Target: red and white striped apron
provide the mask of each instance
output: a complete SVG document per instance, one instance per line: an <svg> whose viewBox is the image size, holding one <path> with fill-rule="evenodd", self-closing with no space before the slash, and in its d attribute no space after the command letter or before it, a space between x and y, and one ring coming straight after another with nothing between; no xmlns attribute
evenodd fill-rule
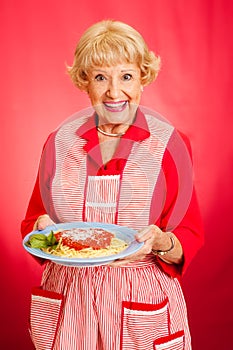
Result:
<svg viewBox="0 0 233 350"><path fill-rule="evenodd" d="M152 349L191 349L185 302L179 282L165 275L156 265L153 257L148 257L147 261L131 264L126 267L119 267L113 268L107 265L87 268L67 267L51 263L47 264L43 277L42 283L45 301L41 301L41 309L36 305L38 325L32 323L32 338L37 349L50 349L59 350L63 349L76 350L106 350L135 349L139 350ZM57 305L57 313L61 312L59 321L54 313L54 298L49 304L49 291L54 291L64 299L62 306ZM35 309L35 303L33 299L31 309ZM52 348L53 337L56 339ZM47 336L47 343L44 341Z"/></svg>
<svg viewBox="0 0 233 350"><path fill-rule="evenodd" d="M148 255L147 259L120 267L111 267L107 265L91 267L68 267L52 263L46 265L42 280L42 288L33 292L31 307L31 335L37 350L114 350L129 349L143 350L147 349L168 350L191 350L191 344L185 303L182 291L178 280L163 273L156 264L156 258L152 255ZM121 179L119 175L97 176L87 176L86 171L86 157L83 150L83 140L76 141L68 137L70 130L60 130L70 143L64 154L64 144L59 144L61 138L57 138L56 149L59 161L56 165L56 173L53 180L52 193L53 207L60 222L73 221L83 221L83 214L86 221L95 221L109 223L116 223L127 226L138 229L150 224L149 219L150 206L154 188L161 166L164 150L172 130L168 130L165 139L159 143L157 139L145 140L144 145L139 145L135 143ZM149 119L150 128L154 128L153 121ZM145 160L145 151L148 156ZM156 158L153 152L157 152Z"/></svg>

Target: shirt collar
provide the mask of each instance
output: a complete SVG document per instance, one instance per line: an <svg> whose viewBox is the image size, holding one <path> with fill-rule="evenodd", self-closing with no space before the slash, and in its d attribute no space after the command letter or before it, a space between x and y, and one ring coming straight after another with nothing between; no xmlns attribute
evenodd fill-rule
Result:
<svg viewBox="0 0 233 350"><path fill-rule="evenodd" d="M136 117L134 123L130 126L126 132L122 137L122 138L127 139L138 142L144 140L150 136L150 134L148 126L146 119L144 115L140 109L139 110L138 108ZM91 115L88 120L76 131L77 135L88 141L86 145L84 147L86 151L89 151L90 149L98 144L98 135L96 129L96 119L95 114Z"/></svg>

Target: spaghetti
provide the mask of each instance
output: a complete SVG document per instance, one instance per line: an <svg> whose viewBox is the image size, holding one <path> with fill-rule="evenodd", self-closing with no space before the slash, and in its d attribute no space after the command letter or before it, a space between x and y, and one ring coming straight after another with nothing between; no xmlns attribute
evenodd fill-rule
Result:
<svg viewBox="0 0 233 350"><path fill-rule="evenodd" d="M102 229L91 228L85 229L76 228L68 230L64 231L61 231L54 233L55 237L59 240L58 244L55 246L51 246L41 249L45 252L54 255L62 257L73 258L92 258L108 256L117 254L126 248L127 248L128 244L124 241L118 238L112 233Z"/></svg>

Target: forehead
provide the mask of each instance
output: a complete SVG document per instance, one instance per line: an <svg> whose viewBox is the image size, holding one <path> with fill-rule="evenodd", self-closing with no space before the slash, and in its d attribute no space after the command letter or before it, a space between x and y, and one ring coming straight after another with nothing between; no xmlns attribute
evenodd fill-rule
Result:
<svg viewBox="0 0 233 350"><path fill-rule="evenodd" d="M110 66L102 65L101 66L97 65L90 68L89 69L89 74L96 74L97 72L110 75L115 74L125 73L129 72L128 73L140 74L140 69L136 63L118 63Z"/></svg>

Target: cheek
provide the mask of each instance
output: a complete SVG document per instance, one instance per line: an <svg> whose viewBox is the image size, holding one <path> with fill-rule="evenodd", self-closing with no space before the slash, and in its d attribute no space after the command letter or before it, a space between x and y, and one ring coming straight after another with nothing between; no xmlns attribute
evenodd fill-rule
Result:
<svg viewBox="0 0 233 350"><path fill-rule="evenodd" d="M141 98L142 91L141 90L141 85L140 87L138 86L136 87L134 87L131 92L131 94L132 102L139 103Z"/></svg>
<svg viewBox="0 0 233 350"><path fill-rule="evenodd" d="M97 103L101 101L102 92L98 89L95 88L94 90L93 87L89 87L88 92L89 99L91 100L92 104Z"/></svg>

